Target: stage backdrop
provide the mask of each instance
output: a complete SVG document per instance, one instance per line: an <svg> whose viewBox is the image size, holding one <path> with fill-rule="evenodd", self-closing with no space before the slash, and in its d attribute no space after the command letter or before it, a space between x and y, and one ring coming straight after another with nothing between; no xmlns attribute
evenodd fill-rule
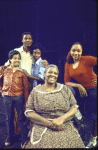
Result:
<svg viewBox="0 0 98 150"><path fill-rule="evenodd" d="M42 58L48 60L49 64L55 64L59 67L60 73L58 80L58 82L64 83L64 65L66 61L66 56L71 47L71 45L75 42L80 42L83 46L83 55L89 55L96 56L97 54L97 41L96 37L97 33L96 29L97 27L97 12L96 14L97 9L96 6L97 4L95 0L9 0L1 0L0 3L0 66L4 64L4 62L6 62L8 58L8 52L13 49L22 45L21 38L22 33L25 32L30 32L33 36L34 43L39 43L42 45L43 49ZM96 72L96 67L94 69Z"/></svg>

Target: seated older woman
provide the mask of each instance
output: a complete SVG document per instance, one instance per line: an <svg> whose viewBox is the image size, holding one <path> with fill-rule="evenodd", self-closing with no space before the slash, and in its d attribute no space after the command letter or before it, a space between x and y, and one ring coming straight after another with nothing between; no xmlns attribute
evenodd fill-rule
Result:
<svg viewBox="0 0 98 150"><path fill-rule="evenodd" d="M34 123L30 137L30 141L24 144L23 148L72 148L85 148L85 146L77 130L74 126L71 120L76 112L78 107L77 103L72 93L69 88L65 85L56 82L58 78L59 71L56 65L49 65L46 69L44 75L45 80L45 84L42 85L40 84L32 90L30 94L26 105L26 109L25 114L27 118L28 118Z"/></svg>

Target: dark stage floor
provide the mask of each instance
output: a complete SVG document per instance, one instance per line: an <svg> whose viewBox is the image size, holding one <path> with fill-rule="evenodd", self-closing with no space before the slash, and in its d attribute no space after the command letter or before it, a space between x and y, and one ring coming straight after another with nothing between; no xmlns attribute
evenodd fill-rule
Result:
<svg viewBox="0 0 98 150"><path fill-rule="evenodd" d="M11 146L6 147L4 144L7 136L7 132L5 119L5 115L3 103L3 98L0 97L0 148L5 148L3 149L8 148L21 148L21 139L20 135L16 135L13 139L13 142ZM92 123L88 121L86 124L87 125L85 129L81 128L81 130L79 131L81 135L81 137L83 140L85 145L87 145L88 141L89 143L91 129L89 125ZM85 134L85 130L89 131Z"/></svg>

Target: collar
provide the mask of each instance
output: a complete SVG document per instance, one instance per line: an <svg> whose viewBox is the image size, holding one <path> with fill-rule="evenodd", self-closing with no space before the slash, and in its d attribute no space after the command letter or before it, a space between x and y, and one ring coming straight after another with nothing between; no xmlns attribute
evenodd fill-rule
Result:
<svg viewBox="0 0 98 150"><path fill-rule="evenodd" d="M42 60L41 56L36 62L34 60L32 64L36 64L39 65Z"/></svg>
<svg viewBox="0 0 98 150"><path fill-rule="evenodd" d="M13 49L19 51L21 53L23 50L23 44L21 47Z"/></svg>
<svg viewBox="0 0 98 150"><path fill-rule="evenodd" d="M11 67L11 64L10 66L6 68L6 70L11 69L13 71ZM16 72L18 70L22 72L23 71L19 68L17 68Z"/></svg>
<svg viewBox="0 0 98 150"><path fill-rule="evenodd" d="M23 44L21 47L13 49L19 51L20 53L24 51L25 52L23 49ZM31 52L29 51L28 51L29 53Z"/></svg>

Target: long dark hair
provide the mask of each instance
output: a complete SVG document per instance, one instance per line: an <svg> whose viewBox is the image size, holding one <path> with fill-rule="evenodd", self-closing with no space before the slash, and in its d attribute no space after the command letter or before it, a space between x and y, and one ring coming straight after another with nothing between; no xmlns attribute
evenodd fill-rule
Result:
<svg viewBox="0 0 98 150"><path fill-rule="evenodd" d="M68 64L70 64L74 63L74 61L70 53L71 49L70 50L67 55L66 59ZM78 42L76 42L71 46L75 45L80 45L82 48L82 45ZM71 47L71 48L72 48L73 47Z"/></svg>

